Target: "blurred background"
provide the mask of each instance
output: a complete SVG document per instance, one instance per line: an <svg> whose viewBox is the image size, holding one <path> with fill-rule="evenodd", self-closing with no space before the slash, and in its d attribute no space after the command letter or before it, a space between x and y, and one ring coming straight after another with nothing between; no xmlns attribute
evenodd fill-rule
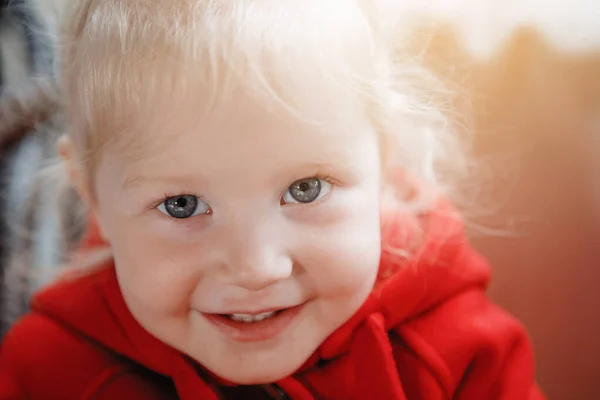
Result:
<svg viewBox="0 0 600 400"><path fill-rule="evenodd" d="M596 0L423 0L410 2L403 0L381 0L410 11L411 18L408 36L426 64L446 80L450 89L456 92L456 108L466 114L464 126L475 134L473 151L485 180L480 193L492 207L479 215L476 224L488 229L475 229L474 244L493 262L495 275L490 294L495 300L522 320L530 332L536 351L538 381L550 400L600 400L600 19L600 2ZM57 5L68 0L12 0L10 9L4 0L0 29L1 88L17 87L31 75L52 74L52 37ZM1 213L7 220L32 177L49 143L38 136L38 140L20 141L5 148L0 158L3 179ZM56 238L56 219L40 221L33 218L30 222L42 240L20 242L8 233L2 235L3 264L12 263L18 249L28 249L30 260L20 260L44 265L59 258L63 248ZM21 278L12 276L12 285L22 284ZM39 207L50 206L41 200Z"/></svg>

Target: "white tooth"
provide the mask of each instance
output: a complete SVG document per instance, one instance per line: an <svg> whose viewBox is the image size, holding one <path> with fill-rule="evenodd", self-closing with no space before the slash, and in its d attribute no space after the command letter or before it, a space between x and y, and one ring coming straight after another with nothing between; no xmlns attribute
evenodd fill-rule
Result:
<svg viewBox="0 0 600 400"><path fill-rule="evenodd" d="M253 317L250 315L246 315L242 316L243 323L244 322L248 323L253 321Z"/></svg>
<svg viewBox="0 0 600 400"><path fill-rule="evenodd" d="M249 323L261 321L265 319L269 318L275 315L277 313L275 312L267 312L255 315L247 314L233 314L229 315L230 318L235 321Z"/></svg>

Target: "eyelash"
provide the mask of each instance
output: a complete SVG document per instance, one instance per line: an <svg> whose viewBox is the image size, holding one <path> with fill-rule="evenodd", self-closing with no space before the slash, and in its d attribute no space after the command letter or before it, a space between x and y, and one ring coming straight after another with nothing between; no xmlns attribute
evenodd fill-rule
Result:
<svg viewBox="0 0 600 400"><path fill-rule="evenodd" d="M149 211L155 209L160 205L170 198L180 196L190 196L188 195L194 196L199 199L202 200L202 195L199 194L195 192L165 192L165 193L161 199L152 203L145 211Z"/></svg>
<svg viewBox="0 0 600 400"><path fill-rule="evenodd" d="M306 178L300 178L303 179L308 179L315 178L326 181L331 184L334 185L338 185L338 182L334 179L333 179L331 175L327 174L325 175L317 175Z"/></svg>

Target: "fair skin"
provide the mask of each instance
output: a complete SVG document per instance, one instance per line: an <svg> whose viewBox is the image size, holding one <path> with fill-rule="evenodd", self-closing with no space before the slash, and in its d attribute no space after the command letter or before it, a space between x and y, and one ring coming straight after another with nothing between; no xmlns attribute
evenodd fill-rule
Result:
<svg viewBox="0 0 600 400"><path fill-rule="evenodd" d="M111 146L105 149L94 175L93 192L81 191L90 204L113 251L118 279L126 303L136 320L155 337L186 354L222 378L242 384L269 383L289 375L299 368L329 335L353 315L371 292L377 273L380 254L380 201L381 164L378 138L368 122L358 94L336 86L324 90L325 83L315 78L292 88L296 111L319 125L312 125L290 118L279 117L284 113L241 87L203 118L198 117L201 104L180 102L167 113L159 104L151 119L143 118L143 140L126 156ZM218 322L234 313L252 315L271 310L285 311L259 322L237 322L244 327L222 330ZM79 188L87 187L81 175L75 172L72 179ZM279 328L260 328L264 322L280 319ZM64 152L77 172L76 151Z"/></svg>

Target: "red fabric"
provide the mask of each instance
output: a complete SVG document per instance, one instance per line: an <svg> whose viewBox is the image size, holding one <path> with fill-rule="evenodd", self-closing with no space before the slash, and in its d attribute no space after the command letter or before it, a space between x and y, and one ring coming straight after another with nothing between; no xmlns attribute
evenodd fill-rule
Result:
<svg viewBox="0 0 600 400"><path fill-rule="evenodd" d="M380 281L359 311L332 335L297 373L265 387L238 387L219 380L184 356L147 333L134 319L124 303L112 265L85 276L60 282L46 289L35 297L30 314L22 319L6 336L0 352L0 399L96 399L180 399L187 400L280 398L283 391L290 399L305 400L313 399L540 400L544 398L534 382L533 354L526 332L518 321L494 305L484 296L490 273L485 261L469 247L456 216L449 207L443 206L418 220L400 215L384 216L384 248L391 244L407 246L407 238L423 237L423 243L408 261L390 251L384 251L381 258ZM98 244L98 240L88 237L88 243Z"/></svg>

